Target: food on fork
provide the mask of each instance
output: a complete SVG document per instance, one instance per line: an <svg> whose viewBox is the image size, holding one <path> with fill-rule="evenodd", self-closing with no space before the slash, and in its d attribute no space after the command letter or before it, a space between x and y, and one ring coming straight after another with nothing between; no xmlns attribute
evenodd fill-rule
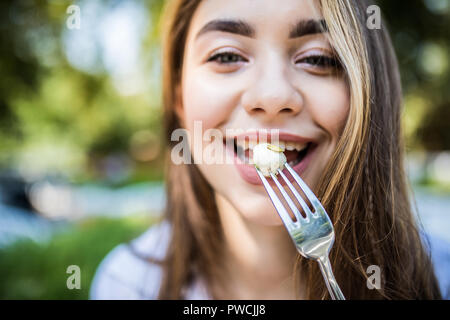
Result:
<svg viewBox="0 0 450 320"><path fill-rule="evenodd" d="M268 177L271 173L276 175L278 169L282 168L285 164L287 160L283 152L284 150L280 147L272 144L266 143L262 143L257 145L253 149L253 164L260 170L263 175Z"/></svg>

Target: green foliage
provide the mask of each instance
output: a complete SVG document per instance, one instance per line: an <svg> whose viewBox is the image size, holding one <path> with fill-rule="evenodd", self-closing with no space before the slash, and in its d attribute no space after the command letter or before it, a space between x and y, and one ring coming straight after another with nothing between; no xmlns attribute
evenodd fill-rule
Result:
<svg viewBox="0 0 450 320"><path fill-rule="evenodd" d="M22 241L0 250L0 299L88 299L91 282L97 267L106 254L118 244L131 240L147 229L151 224L150 218L124 218L120 219L100 218L85 220L72 226L67 230L55 235L48 244L39 244L29 241ZM81 290L74 289L69 290L66 285L67 278L71 275L66 273L67 267L71 265L79 265L81 272Z"/></svg>
<svg viewBox="0 0 450 320"><path fill-rule="evenodd" d="M382 10L382 16L387 22L399 63L405 95L404 126L406 130L407 143L410 148L423 149L428 151L445 150L450 150L450 140L448 136L449 126L447 111L450 107L450 5L448 0L419 0L403 1L377 0Z"/></svg>
<svg viewBox="0 0 450 320"><path fill-rule="evenodd" d="M77 69L69 63L65 54L64 36L69 32L66 27L67 7L73 3L69 1L29 1L23 2L3 1L0 5L0 19L2 23L0 30L0 42L2 46L0 65L2 76L0 82L0 167L13 167L28 175L60 174L74 180L86 180L105 179L104 175L98 168L107 156L120 154L126 157L131 167L146 165L149 178L157 175L152 171L160 172L162 154L159 142L145 147L156 149L156 156L149 160L136 159L130 151L134 134L146 129L158 138L161 130L160 93L158 82L153 79L145 90L137 94L125 95L118 92L112 75L108 73L100 60L97 72L89 73ZM156 28L150 23L141 50L141 63L142 75L145 79L157 76L159 64ZM163 1L135 1L148 9L153 24L157 23ZM123 1L103 1L98 3L104 14ZM87 2L80 1L82 12Z"/></svg>

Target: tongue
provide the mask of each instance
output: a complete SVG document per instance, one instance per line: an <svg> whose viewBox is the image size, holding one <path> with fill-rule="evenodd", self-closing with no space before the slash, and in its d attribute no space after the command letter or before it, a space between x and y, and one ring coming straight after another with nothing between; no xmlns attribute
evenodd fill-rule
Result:
<svg viewBox="0 0 450 320"><path fill-rule="evenodd" d="M288 150L284 151L285 157L286 155L287 161L288 163L297 159L299 152L297 151L286 151Z"/></svg>

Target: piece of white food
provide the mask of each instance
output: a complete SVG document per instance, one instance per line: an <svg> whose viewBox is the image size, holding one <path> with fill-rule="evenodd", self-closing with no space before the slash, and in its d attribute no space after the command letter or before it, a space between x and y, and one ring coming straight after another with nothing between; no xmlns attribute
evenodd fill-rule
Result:
<svg viewBox="0 0 450 320"><path fill-rule="evenodd" d="M268 177L272 173L276 175L278 169L282 168L285 164L287 160L283 152L284 150L279 147L278 146L266 143L262 143L257 145L253 149L253 163L261 172L264 176Z"/></svg>

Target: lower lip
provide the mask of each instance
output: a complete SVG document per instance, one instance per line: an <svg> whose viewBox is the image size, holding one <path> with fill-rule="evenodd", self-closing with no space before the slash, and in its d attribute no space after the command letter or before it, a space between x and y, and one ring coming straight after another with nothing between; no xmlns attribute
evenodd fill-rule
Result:
<svg viewBox="0 0 450 320"><path fill-rule="evenodd" d="M227 148L227 152L232 152L234 156L234 163L239 173L244 180L249 183L255 185L262 185L262 182L259 177L254 166L247 164L243 163L241 159L237 155L234 151ZM310 149L303 160L291 168L298 174L301 175L306 169L311 160L312 157L317 147L318 146L314 146L314 147ZM293 179L286 169L284 169L283 172L290 181L293 181ZM268 181L272 182L271 180Z"/></svg>

